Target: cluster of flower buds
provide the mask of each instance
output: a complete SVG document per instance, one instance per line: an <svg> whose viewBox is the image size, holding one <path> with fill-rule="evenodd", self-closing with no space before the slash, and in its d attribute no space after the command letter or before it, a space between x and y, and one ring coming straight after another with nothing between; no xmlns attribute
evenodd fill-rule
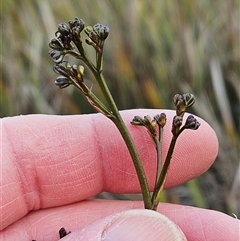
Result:
<svg viewBox="0 0 240 241"><path fill-rule="evenodd" d="M85 41L87 44L93 46L96 51L100 53L102 52L103 45L105 40L108 36L109 32L109 27L106 26L98 23L93 26L94 27L90 26L86 27L84 30L88 37Z"/></svg>
<svg viewBox="0 0 240 241"><path fill-rule="evenodd" d="M143 118L139 116L135 116L131 122L131 124L136 125L145 126L151 135L151 136L155 137L157 136L156 127L157 126L164 127L164 126L166 123L166 114L164 113L159 114L153 117L153 119L148 115L143 117Z"/></svg>
<svg viewBox="0 0 240 241"><path fill-rule="evenodd" d="M176 94L173 98L173 102L176 107L176 114L179 116L183 116L187 108L191 107L195 102L195 98L193 94L187 93L185 94Z"/></svg>
<svg viewBox="0 0 240 241"><path fill-rule="evenodd" d="M173 102L176 107L176 116L174 116L172 126L172 132L174 136L181 134L179 133L185 129L190 129L197 130L200 125L200 124L193 115L188 116L188 117L184 126L181 128L183 120L183 117L185 113L187 108L191 107L195 102L195 98L193 94L188 93L184 94L176 94L173 98Z"/></svg>
<svg viewBox="0 0 240 241"><path fill-rule="evenodd" d="M80 85L80 87L84 80L84 67L80 65L71 65L68 61L64 61L62 62L54 65L54 70L56 73L61 75L55 80L55 84L61 88L61 89L69 86L69 85L74 83Z"/></svg>
<svg viewBox="0 0 240 241"><path fill-rule="evenodd" d="M81 42L81 38L80 34L83 30L85 25L82 19L80 19L76 17L75 19L68 22L68 24L64 22L59 24L58 27L58 29L55 34L56 38L52 39L49 44L49 47L53 49L54 50L62 51L65 50L72 50L77 42Z"/></svg>
<svg viewBox="0 0 240 241"><path fill-rule="evenodd" d="M79 57L80 55L75 49L78 44L81 44L81 38L80 34L83 30L85 25L82 19L76 18L68 22L68 24L64 22L58 25L58 29L55 34L55 38L50 41L49 46L52 50L49 53L53 60L54 64L54 70L56 73L61 75L55 80L55 84L61 88L65 88L74 83L79 84L83 83L83 66L71 65L68 61L64 61L65 54L70 54L75 57Z"/></svg>
<svg viewBox="0 0 240 241"><path fill-rule="evenodd" d="M49 53L55 63L59 63L62 62L65 55L68 50L72 50L76 47L73 45L78 45L78 43L81 43L81 38L80 34L81 32L84 28L84 23L82 19L76 18L75 19L71 21L70 20L68 24L64 22L65 23L61 23L58 25L58 29L55 34L56 38L52 39L49 44L49 46L52 50Z"/></svg>
<svg viewBox="0 0 240 241"><path fill-rule="evenodd" d="M56 73L61 75L56 79L55 84L61 88L65 88L72 84L78 85L79 86L83 85L83 74L84 68L81 66L72 65L68 62L63 60L66 54L71 55L77 59L86 60L84 51L82 46L81 33L83 30L87 35L86 43L93 46L98 53L102 53L103 45L104 41L107 37L109 33L109 29L107 26L100 24L95 24L92 28L91 26L85 27L85 22L81 19L76 17L76 18L72 20L67 23L63 22L58 25L58 29L55 34L55 38L50 41L49 46L52 50L49 51L50 56L51 56L54 63L54 70Z"/></svg>

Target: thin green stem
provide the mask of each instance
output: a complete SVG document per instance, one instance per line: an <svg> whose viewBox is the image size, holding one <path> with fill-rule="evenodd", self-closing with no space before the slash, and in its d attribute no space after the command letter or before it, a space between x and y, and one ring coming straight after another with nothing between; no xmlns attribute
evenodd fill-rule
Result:
<svg viewBox="0 0 240 241"><path fill-rule="evenodd" d="M152 210L156 210L157 206L160 201L160 194L163 188L164 183L166 179L167 172L169 167L172 156L175 146L177 139L181 133L185 130L185 126L183 126L178 132L177 134L173 135L168 151L164 164L157 182L157 184L154 190L154 192L152 198L152 204L153 202Z"/></svg>
<svg viewBox="0 0 240 241"><path fill-rule="evenodd" d="M84 94L92 106L98 110L100 112L110 118L114 118L114 117L110 111L108 109L93 93L86 85L80 86L76 81L72 81L72 82L75 86L78 89Z"/></svg>
<svg viewBox="0 0 240 241"><path fill-rule="evenodd" d="M103 41L100 45L101 45L100 49L101 47L101 52L97 52L96 50L96 70L97 68L98 72L101 72L102 70L103 53L103 49L104 43Z"/></svg>
<svg viewBox="0 0 240 241"><path fill-rule="evenodd" d="M74 42L74 43L76 46L80 54L83 58L87 58L84 56L86 56L85 52L83 48L81 40L77 41Z"/></svg>
<svg viewBox="0 0 240 241"><path fill-rule="evenodd" d="M114 118L109 117L114 123L118 129L122 136L128 149L134 164L141 188L144 204L146 209L151 209L152 205L150 192L148 184L144 170L138 153L134 143L130 134L121 116L113 98L110 92L103 75L101 70L102 60L102 56L100 53L97 59L97 68L92 64L85 55L81 44L78 44L77 47L82 55L82 59L89 68L94 75L108 104Z"/></svg>
<svg viewBox="0 0 240 241"><path fill-rule="evenodd" d="M162 167L162 143L163 131L163 127L159 125L158 124L159 130L159 136L157 150L157 181L158 179L159 178Z"/></svg>
<svg viewBox="0 0 240 241"><path fill-rule="evenodd" d="M157 206L159 202L159 197L160 191L161 191L163 187L162 187L164 183L167 173L169 167L173 152L176 143L177 137L178 136L173 136L169 147L166 159L161 172L160 176L159 176L157 184L153 194L154 199L153 202L153 210L156 210Z"/></svg>
<svg viewBox="0 0 240 241"><path fill-rule="evenodd" d="M163 133L163 129L159 124L158 128L159 126L159 134L158 139L157 141L157 137L155 141L154 141L156 145L157 159L157 167L155 183L154 190L152 197L152 202L153 204L156 197L157 193L157 192L154 191L157 190L157 183L160 176L160 174L162 170L162 139Z"/></svg>
<svg viewBox="0 0 240 241"><path fill-rule="evenodd" d="M130 154L132 158L137 174L140 184L142 192L144 203L146 209L151 209L152 204L151 203L151 198L148 184L144 170L138 153L134 143L130 134L120 114L111 94L106 84L104 77L101 73L95 72L95 76L106 99L115 117L116 118L112 119L112 120L118 129L122 136L128 148Z"/></svg>

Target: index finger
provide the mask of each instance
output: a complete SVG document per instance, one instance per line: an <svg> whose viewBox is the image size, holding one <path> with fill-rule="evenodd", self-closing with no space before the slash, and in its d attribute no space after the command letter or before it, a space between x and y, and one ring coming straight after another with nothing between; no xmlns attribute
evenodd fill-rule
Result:
<svg viewBox="0 0 240 241"><path fill-rule="evenodd" d="M2 123L2 143L3 147L2 170L3 176L1 186L3 197L1 206L3 211L2 228L23 216L31 210L61 205L78 201L95 195L103 191L108 191L118 193L139 192L140 188L134 167L127 149L121 137L113 123L105 117L99 114L71 116L53 116L41 115L21 116L10 118L3 118ZM218 145L214 132L206 122L200 120L201 126L197 131L187 130L182 133L178 140L169 171L166 183L166 187L177 185L197 176L207 170L216 157ZM153 188L156 169L156 153L155 148L145 128L133 126L129 123L135 115L155 115L163 111L157 110L133 110L121 112L139 151L151 190ZM175 113L172 111L164 110L167 115L167 124L164 128L163 147L163 157L165 157L171 137L171 120Z"/></svg>

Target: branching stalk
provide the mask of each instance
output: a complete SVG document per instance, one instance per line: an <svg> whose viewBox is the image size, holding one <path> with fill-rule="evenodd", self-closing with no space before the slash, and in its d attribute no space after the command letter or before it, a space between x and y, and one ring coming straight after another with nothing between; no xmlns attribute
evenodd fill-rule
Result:
<svg viewBox="0 0 240 241"><path fill-rule="evenodd" d="M149 115L142 118L139 116L135 116L131 123L137 125L145 126L150 134L155 144L157 155L157 165L155 185L153 193L151 198L150 191L145 172L137 150L132 138L121 116L106 82L102 72L103 52L104 42L109 33L109 28L99 23L93 26L86 27L82 19L76 18L66 23L62 23L58 25L58 30L55 34L56 38L52 39L48 46L53 49L49 52L54 62L54 71L61 75L55 80L55 84L62 89L72 84L80 90L84 94L91 105L98 111L110 119L115 125L119 131L128 149L134 165L139 181L143 197L144 205L146 209L151 209L156 210L157 206L160 201L160 193L163 188L177 138L184 129L191 129L196 130L201 125L191 114L187 119L185 125L181 128L183 116L187 108L194 104L195 100L194 96L188 93L182 95L178 94L174 96L173 101L176 107L176 115L173 119L172 131L173 135L164 165L162 167L162 148L163 128L166 122L166 113L154 116L153 121ZM68 61L64 61L64 57L68 54L84 62L89 69L93 74L107 102L107 107L93 94L91 89L84 82L84 67L80 65L71 65ZM96 53L95 66L87 56L82 45L81 34L83 30L89 36L85 40L87 44L95 49ZM159 134L157 138L156 126L159 126Z"/></svg>
<svg viewBox="0 0 240 241"><path fill-rule="evenodd" d="M134 143L130 134L120 114L111 94L106 84L104 77L102 73L95 72L95 76L104 95L106 99L115 118L113 119L112 120L118 129L122 136L126 144L133 161L137 174L140 184L143 197L144 203L146 209L151 209L151 198L148 184L144 170L138 153Z"/></svg>
<svg viewBox="0 0 240 241"><path fill-rule="evenodd" d="M145 207L146 209L150 209L152 205L151 202L151 197L149 188L145 173L138 153L134 143L128 130L121 116L113 98L110 92L103 75L101 70L102 62L102 53L98 53L97 56L97 68L95 68L93 64L84 56L83 62L84 60L84 62L89 68L94 75L106 100L109 106L111 111L111 115L107 115L114 123L118 129L122 136L126 144L134 164L137 174L141 188L142 193Z"/></svg>

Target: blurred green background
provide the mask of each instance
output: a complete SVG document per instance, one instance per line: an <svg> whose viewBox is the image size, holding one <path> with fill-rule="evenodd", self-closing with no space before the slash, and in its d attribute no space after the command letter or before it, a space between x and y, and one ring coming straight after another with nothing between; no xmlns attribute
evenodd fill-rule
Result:
<svg viewBox="0 0 240 241"><path fill-rule="evenodd" d="M70 87L61 91L53 84L57 75L52 71L53 62L48 54L48 43L54 36L58 23L68 21L77 16L83 19L88 26L100 22L110 27L110 34L105 44L104 61L104 73L111 90L120 109L139 108L173 108L172 97L177 93L192 92L196 97L196 103L191 111L207 121L216 132L219 140L219 155L213 166L202 176L183 185L164 191L163 201L173 202L219 210L229 214L234 213L240 216L240 178L239 155L239 141L240 127L239 123L240 105L240 10L239 0L218 0L214 1L204 0L195 1L191 0L173 1L157 0L153 1L135 0L104 0L100 1L88 0L30 0L8 0L1 3L1 74L0 78L1 98L1 117L8 116L37 113L52 114L67 114L88 113L95 112L85 100L83 96ZM140 198L134 195L116 195L105 193L99 197L123 199L128 198ZM98 87L94 85L95 94L100 95Z"/></svg>

